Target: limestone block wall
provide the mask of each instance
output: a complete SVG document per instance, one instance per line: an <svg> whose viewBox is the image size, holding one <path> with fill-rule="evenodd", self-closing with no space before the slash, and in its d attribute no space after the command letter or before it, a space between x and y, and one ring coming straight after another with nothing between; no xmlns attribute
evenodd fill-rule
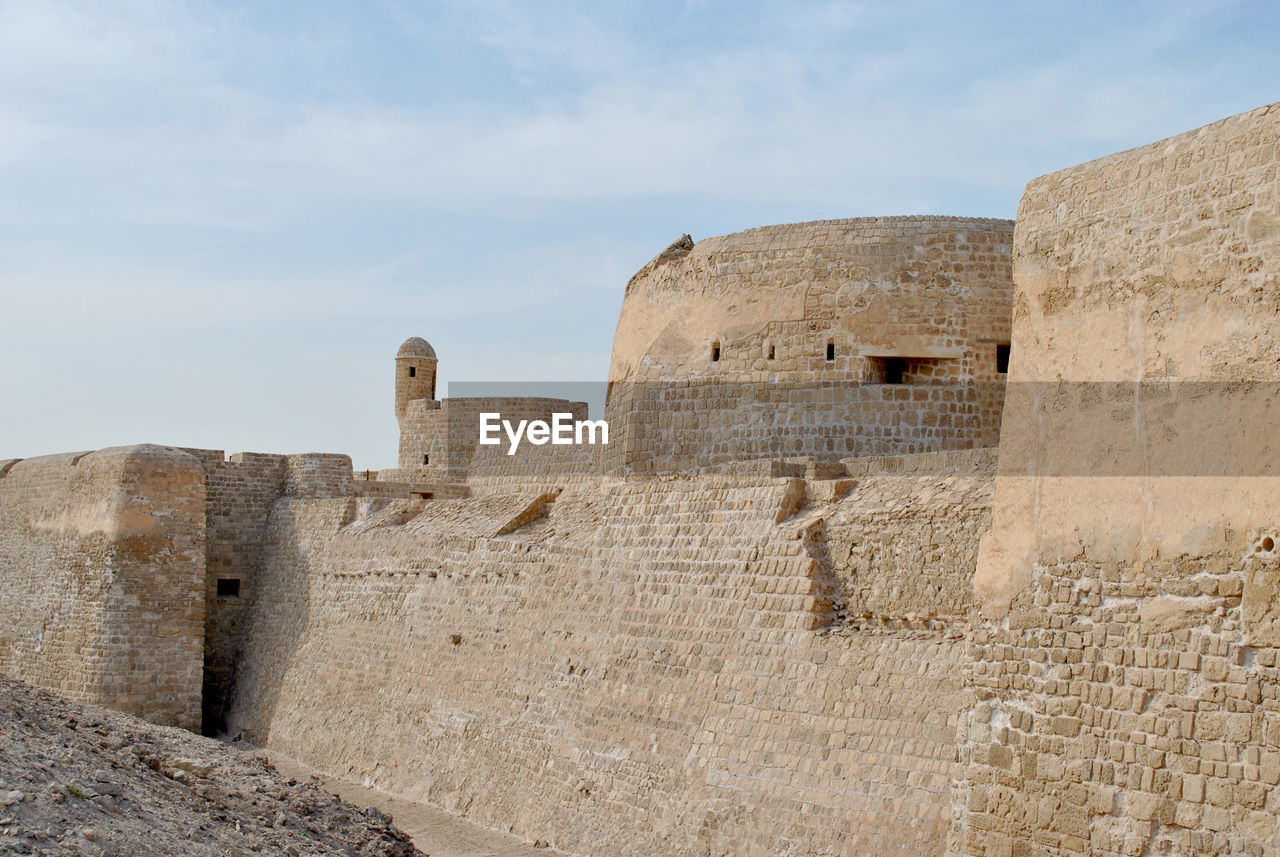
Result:
<svg viewBox="0 0 1280 857"><path fill-rule="evenodd" d="M161 724L200 728L204 624L205 490L201 461L181 449L144 445L37 458L10 463L0 479L0 671L78 700L109 705Z"/></svg>
<svg viewBox="0 0 1280 857"><path fill-rule="evenodd" d="M204 668L202 696L202 731L209 735L219 732L240 657L240 646L248 611L255 598L260 557L270 510L284 491L286 456L240 452L225 458L223 450L191 450L200 459L205 471L206 493L205 521L206 537Z"/></svg>
<svg viewBox="0 0 1280 857"><path fill-rule="evenodd" d="M840 514L828 516L825 535L830 559L844 590L843 602L850 623L866 627L901 626L964 627L973 608L973 573L979 538L990 526L991 484L995 468L995 450L970 450L951 453L864 458L847 463L853 486L849 500L839 506Z"/></svg>
<svg viewBox="0 0 1280 857"><path fill-rule="evenodd" d="M610 422L622 444L611 451L613 469L649 468L655 460L681 468L744 457L776 455L775 446L787 446L789 454L828 457L993 446L998 438L1003 386L1001 348L1009 343L1011 221L944 217L893 217L826 221L768 227L692 242L678 242L643 268L627 285L610 367ZM949 395L853 390L849 387L921 384L953 387ZM840 413L827 420L820 405L834 401ZM957 422L956 387L965 406ZM673 423L655 428L655 416ZM681 432L665 441L672 426Z"/></svg>
<svg viewBox="0 0 1280 857"><path fill-rule="evenodd" d="M346 496L352 494L353 468L351 457L344 454L320 453L305 453L285 456L284 494L305 498L325 498L337 496Z"/></svg>
<svg viewBox="0 0 1280 857"><path fill-rule="evenodd" d="M796 382L750 384L706 380L676 384L654 382L613 387L618 396L609 410L610 425L619 427L603 460L612 471L645 473L707 467L752 458L802 457L835 460L843 458L971 449L990 445L991 409L984 402L983 388L951 383L818 385Z"/></svg>
<svg viewBox="0 0 1280 857"><path fill-rule="evenodd" d="M352 465L349 456L313 453L293 455L242 452L226 456L222 450L186 449L200 461L205 480L204 637L201 730L208 735L224 731L224 718L242 657L248 618L256 599L260 566L270 512L281 496L314 497L346 496L353 493ZM406 497L408 485L387 485L387 496Z"/></svg>
<svg viewBox="0 0 1280 857"><path fill-rule="evenodd" d="M350 489L357 497L391 499L402 499L417 497L421 499L444 498L455 499L469 496L471 492L469 485L465 483L447 483L415 481L415 473L411 471L400 471L396 469L389 469L378 471L356 471Z"/></svg>
<svg viewBox="0 0 1280 857"><path fill-rule="evenodd" d="M951 823L957 713L968 709L961 682L965 645L954 615L964 609L961 581L973 569L978 532L986 526L989 473L977 467L967 476L865 472L853 480L727 473L665 479L488 480L483 497L453 500L281 499L272 512L251 628L228 727L307 761L581 854L942 854ZM886 588L896 573L907 583L902 598L912 612L889 607ZM898 543L907 537L922 542L915 552Z"/></svg>
<svg viewBox="0 0 1280 857"><path fill-rule="evenodd" d="M1185 134L1038 179L1028 185L1019 212L1014 258L1016 291L1012 370L994 494L993 531L983 541L975 588L983 620L974 628L970 682L976 698L964 736L967 800L959 852L968 855L1274 854L1280 841L1280 663L1272 615L1280 572L1276 549L1280 512L1276 422L1280 363L1280 105L1272 105Z"/></svg>
<svg viewBox="0 0 1280 857"><path fill-rule="evenodd" d="M680 379L705 376L762 381L776 374L780 380L871 380L870 357L899 356L959 361L964 376L995 375L995 342L1008 342L1011 294L1010 250L1014 223L1004 220L945 217L889 217L836 220L763 227L706 239L661 254L635 275L627 286L612 355L610 382ZM827 342L835 346L834 360L826 360ZM720 343L719 361L713 361L712 347Z"/></svg>

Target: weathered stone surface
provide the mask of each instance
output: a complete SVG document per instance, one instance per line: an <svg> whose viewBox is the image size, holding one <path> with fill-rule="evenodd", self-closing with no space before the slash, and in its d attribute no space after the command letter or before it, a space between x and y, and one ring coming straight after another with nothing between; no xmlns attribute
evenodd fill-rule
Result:
<svg viewBox="0 0 1280 857"><path fill-rule="evenodd" d="M1010 341L1010 221L943 217L889 217L823 221L765 227L693 242L676 255L667 250L628 282L611 356L609 420L615 439L606 454L610 469L653 472L765 457L803 456L824 459L994 446L998 438L1004 379L997 351ZM904 383L885 383L896 374Z"/></svg>
<svg viewBox="0 0 1280 857"><path fill-rule="evenodd" d="M58 691L73 699L106 704L163 723L198 729L200 722L201 670L204 629L205 544L205 489L200 461L179 449L145 445L30 459L13 463L0 481L0 672Z"/></svg>
<svg viewBox="0 0 1280 857"><path fill-rule="evenodd" d="M1277 546L1276 536L1268 534L1257 537L1246 555L1244 582L1241 590L1243 595L1242 612L1247 644L1253 646L1280 647L1280 550Z"/></svg>
<svg viewBox="0 0 1280 857"><path fill-rule="evenodd" d="M1280 711L1276 645L1274 539L1280 520L1280 475L1275 469L1274 383L1280 380L1280 238L1270 226L1280 211L1280 106L1267 107L1173 138L1034 180L1022 198L1014 246L1014 356L994 490L993 529L983 540L975 585L980 617L974 629L968 684L977 699L961 749L969 762L960 792L969 792L958 854L1008 853L1012 843L1051 855L1275 854L1276 809L1261 776L1280 776L1272 753ZM1040 765L1047 753L1061 765Z"/></svg>
<svg viewBox="0 0 1280 857"><path fill-rule="evenodd" d="M341 771L573 852L627 854L780 853L800 842L815 853L941 855L951 825L955 714L961 709L962 626L979 531L986 527L991 453L973 452L969 472L864 468L854 491L806 493L802 480L747 471L676 479L580 480L568 483L537 519L496 536L548 492L535 482L490 484L469 500L393 501L367 517L349 519L342 499L282 500L272 514L253 621L245 642L229 728L325 769ZM789 492L799 501L779 523L775 512Z"/></svg>

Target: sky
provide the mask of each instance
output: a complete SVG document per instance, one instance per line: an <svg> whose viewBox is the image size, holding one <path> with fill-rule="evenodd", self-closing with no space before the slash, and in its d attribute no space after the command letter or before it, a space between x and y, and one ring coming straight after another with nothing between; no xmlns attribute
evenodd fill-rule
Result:
<svg viewBox="0 0 1280 857"><path fill-rule="evenodd" d="M404 338L423 335L439 353L441 382L602 381L626 281L683 232L702 238L762 225L842 217L919 214L1013 217L1025 182L1039 175L1197 127L1280 99L1280 1L840 2L709 0L624 2L351 0L250 3L231 0L0 0L0 459L145 442L236 451L349 453L359 469L396 465L393 355Z"/></svg>

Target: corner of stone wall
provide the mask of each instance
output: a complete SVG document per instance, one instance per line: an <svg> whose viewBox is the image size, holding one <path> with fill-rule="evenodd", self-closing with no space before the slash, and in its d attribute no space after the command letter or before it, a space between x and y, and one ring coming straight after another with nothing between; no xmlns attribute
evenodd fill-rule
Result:
<svg viewBox="0 0 1280 857"><path fill-rule="evenodd" d="M1280 488L1270 453L1280 342L1274 316L1280 293L1280 186L1276 183L1280 118L1274 105L1037 179L1028 184L1019 209L1013 258L1017 311L990 530L979 553L968 685L973 692L969 728L958 743L967 758L959 854L1141 855L1270 854L1276 849L1280 703L1266 689L1280 683L1280 635L1268 635L1265 604L1272 602ZM1261 404L1242 396L1262 389Z"/></svg>
<svg viewBox="0 0 1280 857"><path fill-rule="evenodd" d="M339 454L306 453L288 456L285 483L285 494L298 498L315 499L345 496L350 493L353 479L353 466L350 456Z"/></svg>
<svg viewBox="0 0 1280 857"><path fill-rule="evenodd" d="M203 638L205 546L205 488L200 459L172 446L139 445L25 460L10 466L0 486L0 617L0 668L7 674L82 701L108 705L159 723L194 729L199 727Z"/></svg>

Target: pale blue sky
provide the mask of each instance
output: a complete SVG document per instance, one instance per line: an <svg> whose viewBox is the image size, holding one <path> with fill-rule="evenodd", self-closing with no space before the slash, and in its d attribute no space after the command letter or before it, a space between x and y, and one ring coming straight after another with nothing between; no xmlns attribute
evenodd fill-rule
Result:
<svg viewBox="0 0 1280 857"><path fill-rule="evenodd" d="M420 334L436 345L444 381L603 380L623 288L631 274L682 232L698 239L758 225L835 217L925 213L1013 217L1023 184L1037 175L1188 129L1280 98L1280 2L628 2L151 2L0 1L0 458L141 442L272 452L348 452L360 468L395 465L392 356L403 338Z"/></svg>

